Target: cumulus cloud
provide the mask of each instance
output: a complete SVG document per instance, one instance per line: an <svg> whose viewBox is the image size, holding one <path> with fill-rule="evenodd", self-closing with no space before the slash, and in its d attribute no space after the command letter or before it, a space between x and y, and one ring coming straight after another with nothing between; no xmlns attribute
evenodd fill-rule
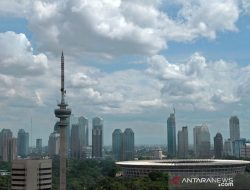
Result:
<svg viewBox="0 0 250 190"><path fill-rule="evenodd" d="M221 60L215 61L213 62L207 61L205 57L198 53L194 53L186 63L169 63L163 56L157 55L148 59L148 62L151 66L147 70L148 73L156 77L162 82L163 86L161 90L163 101L177 105L184 108L190 109L214 110L218 109L221 105L233 103L240 101L241 96L238 92L241 87L240 86L246 82L244 78L247 74L246 72L242 72L242 68L235 64Z"/></svg>
<svg viewBox="0 0 250 190"><path fill-rule="evenodd" d="M159 100L155 101L156 98L160 99L160 88L156 79L152 78L151 80L148 76L144 71L129 69L130 70L119 71L113 72L108 74L103 72L97 71L98 75L93 72L89 73L86 71L78 74L79 76L83 76L88 79L88 84L83 82L69 90L68 96L70 100L76 102L80 102L86 107L94 112L107 113L127 113L142 112L144 107L161 107ZM73 75L70 79L70 84L76 79Z"/></svg>
<svg viewBox="0 0 250 190"><path fill-rule="evenodd" d="M25 35L21 33L19 34L12 32L6 32L4 33L0 33L0 46L1 50L0 55L1 58L0 63L0 99L4 99L1 106L18 107L35 107L43 104L42 96L39 89L45 82L40 79L45 76L48 70L48 60L46 55L42 53L38 54L34 53L32 46L30 42Z"/></svg>
<svg viewBox="0 0 250 190"><path fill-rule="evenodd" d="M184 6L179 12L179 16L183 18L187 22L187 26L194 37L198 35L198 36L202 36L207 37L213 39L216 37L216 31L223 31L227 30L232 31L237 31L235 24L239 17L240 10L236 0L226 0L216 1L218 0L204 1L200 0L194 1L184 1L180 0L179 2Z"/></svg>
<svg viewBox="0 0 250 190"><path fill-rule="evenodd" d="M240 4L242 8L242 12L245 14L249 15L250 13L250 1L248 0L241 0L240 3Z"/></svg>
<svg viewBox="0 0 250 190"><path fill-rule="evenodd" d="M59 47L63 47L67 52L71 52L71 55L87 53L87 54L103 56L108 58L119 55L137 54L142 55L156 54L160 51L166 48L169 41L178 41L180 42L191 41L200 37L204 37L212 39L216 37L217 32L224 31L237 31L236 23L240 13L240 7L236 0L221 0L223 1L212 0L208 2L200 0L184 1L183 0L162 2L157 0L153 1L132 1L128 0L122 1L118 0L112 1L107 0L103 1L95 0L67 0L63 1L53 0L48 0L44 1L38 0L23 4L18 1L2 1L2 7L13 12L16 8L16 13L11 14L27 19L29 27L33 33L34 37L37 41L37 47L41 50L56 53ZM167 11L163 11L162 7L171 5L178 4L177 17L170 17ZM3 13L7 12L3 10Z"/></svg>
<svg viewBox="0 0 250 190"><path fill-rule="evenodd" d="M39 75L46 71L47 65L47 57L46 55L41 53L41 54L34 55L32 46L31 45L30 41L26 38L25 34L17 34L13 32L6 32L4 33L0 33L0 45L1 49L0 56L1 57L0 64L0 73L2 74L18 76L29 75Z"/></svg>

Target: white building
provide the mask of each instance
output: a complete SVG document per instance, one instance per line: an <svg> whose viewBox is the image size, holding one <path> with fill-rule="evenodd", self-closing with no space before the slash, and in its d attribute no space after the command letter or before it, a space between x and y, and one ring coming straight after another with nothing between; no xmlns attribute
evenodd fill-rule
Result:
<svg viewBox="0 0 250 190"><path fill-rule="evenodd" d="M48 153L50 157L52 157L58 155L59 155L60 141L60 134L56 132L54 132L50 134L48 144Z"/></svg>
<svg viewBox="0 0 250 190"><path fill-rule="evenodd" d="M245 158L250 158L250 143L245 143L245 144L240 150L240 157Z"/></svg>
<svg viewBox="0 0 250 190"><path fill-rule="evenodd" d="M193 129L194 143L194 152L196 157L199 158L209 158L211 157L210 152L210 135L208 127L205 125L201 125L203 126L197 126Z"/></svg>
<svg viewBox="0 0 250 190"><path fill-rule="evenodd" d="M181 131L180 129L178 132L178 157L181 158L187 158L188 156L188 129L186 125L184 128L183 126Z"/></svg>
<svg viewBox="0 0 250 190"><path fill-rule="evenodd" d="M240 138L240 129L239 120L237 116L231 116L229 120L230 137L230 138L232 141L237 140L241 139Z"/></svg>

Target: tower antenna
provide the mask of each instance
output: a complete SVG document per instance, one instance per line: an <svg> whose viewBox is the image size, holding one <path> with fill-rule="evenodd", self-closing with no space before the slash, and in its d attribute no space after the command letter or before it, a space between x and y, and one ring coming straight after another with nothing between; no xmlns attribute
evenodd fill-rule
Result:
<svg viewBox="0 0 250 190"><path fill-rule="evenodd" d="M60 129L60 148L59 152L60 158L60 190L66 190L67 185L66 182L66 163L67 159L66 152L66 140L65 142L66 136L66 130L67 124L68 126L67 119L71 114L71 109L67 108L68 105L65 102L65 91L66 93L64 86L64 55L62 50L61 61L61 90L60 88L61 94L61 101L58 105L59 108L55 109L55 111L54 112L56 117L60 119L59 125Z"/></svg>
<svg viewBox="0 0 250 190"><path fill-rule="evenodd" d="M33 125L32 118L31 116L31 141L30 145L32 148L32 141L33 143L32 136L32 129Z"/></svg>

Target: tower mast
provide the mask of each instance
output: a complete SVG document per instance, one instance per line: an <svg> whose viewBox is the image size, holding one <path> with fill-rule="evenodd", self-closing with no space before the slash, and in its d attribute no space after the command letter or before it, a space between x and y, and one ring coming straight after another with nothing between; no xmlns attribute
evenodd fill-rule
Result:
<svg viewBox="0 0 250 190"><path fill-rule="evenodd" d="M66 190L67 185L66 182L66 162L67 158L66 153L66 143L65 139L66 128L68 124L67 119L71 114L71 109L67 108L68 104L65 101L65 96L66 92L64 88L64 56L62 51L61 60L61 101L58 105L59 108L55 109L55 111L54 112L56 117L60 119L59 125L60 129L60 148L59 152L60 158L60 190Z"/></svg>

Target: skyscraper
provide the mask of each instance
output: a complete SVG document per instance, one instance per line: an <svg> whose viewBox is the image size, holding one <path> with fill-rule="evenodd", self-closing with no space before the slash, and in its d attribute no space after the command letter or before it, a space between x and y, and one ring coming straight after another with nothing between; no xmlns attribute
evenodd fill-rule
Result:
<svg viewBox="0 0 250 190"><path fill-rule="evenodd" d="M17 138L12 138L10 142L10 151L9 149L10 159L7 161L12 161L16 159L17 157Z"/></svg>
<svg viewBox="0 0 250 190"><path fill-rule="evenodd" d="M230 136L231 141L238 140L240 139L240 131L239 120L237 116L231 116L229 120Z"/></svg>
<svg viewBox="0 0 250 190"><path fill-rule="evenodd" d="M215 158L222 158L223 152L223 139L221 133L217 133L215 137L214 138L214 154Z"/></svg>
<svg viewBox="0 0 250 190"><path fill-rule="evenodd" d="M134 160L134 133L132 129L130 128L126 128L123 134L123 160Z"/></svg>
<svg viewBox="0 0 250 190"><path fill-rule="evenodd" d="M199 158L210 158L210 135L208 127L205 125L201 125L203 126L197 126L193 129L194 143L194 152L196 157Z"/></svg>
<svg viewBox="0 0 250 190"><path fill-rule="evenodd" d="M244 138L242 138L237 140L236 140L232 142L233 152L233 156L237 157L238 158L240 157L240 153L242 148L244 148L244 147L247 142L248 141Z"/></svg>
<svg viewBox="0 0 250 190"><path fill-rule="evenodd" d="M25 130L24 129L20 129L18 132L17 143L17 149L18 155L24 158L27 157L29 148L29 133L25 132Z"/></svg>
<svg viewBox="0 0 250 190"><path fill-rule="evenodd" d="M71 158L78 159L80 158L81 151L80 148L80 129L79 124L73 124L71 130Z"/></svg>
<svg viewBox="0 0 250 190"><path fill-rule="evenodd" d="M115 129L112 134L112 148L113 158L114 160L119 161L123 160L123 153L122 155L123 149L123 134L121 130L119 129Z"/></svg>
<svg viewBox="0 0 250 190"><path fill-rule="evenodd" d="M64 56L62 51L61 60L61 90L60 88L61 94L61 102L58 104L59 108L54 110L55 116L60 119L59 127L60 127L60 172L60 190L66 190L66 168L67 150L67 146L66 141L67 137L66 128L68 125L69 121L68 119L71 114L71 111L68 107L67 109L68 104L65 101L65 97L66 91L64 87Z"/></svg>
<svg viewBox="0 0 250 190"><path fill-rule="evenodd" d="M54 132L50 134L48 144L48 153L51 158L55 157L53 156L57 156L59 155L60 141L60 134L56 132Z"/></svg>
<svg viewBox="0 0 250 190"><path fill-rule="evenodd" d="M85 117L82 116L78 118L78 121L80 129L80 145L82 151L83 147L89 146L88 145L88 119Z"/></svg>
<svg viewBox="0 0 250 190"><path fill-rule="evenodd" d="M11 161L16 158L16 139L14 138L12 138L12 133L10 129L2 129L2 131L0 133L0 160L7 161Z"/></svg>
<svg viewBox="0 0 250 190"><path fill-rule="evenodd" d="M92 157L95 158L102 158L103 154L102 155L103 141L103 119L102 119L98 117L94 117L92 121Z"/></svg>
<svg viewBox="0 0 250 190"><path fill-rule="evenodd" d="M182 127L182 130L178 131L178 157L181 158L187 158L188 156L188 130L187 126Z"/></svg>
<svg viewBox="0 0 250 190"><path fill-rule="evenodd" d="M167 120L167 133L168 149L168 155L171 157L175 157L176 155L176 129L175 114L175 110L174 113L171 113L169 118Z"/></svg>
<svg viewBox="0 0 250 190"><path fill-rule="evenodd" d="M38 139L36 139L36 150L37 154L41 155L42 153L42 139L40 138Z"/></svg>
<svg viewBox="0 0 250 190"><path fill-rule="evenodd" d="M224 155L233 156L233 144L230 138L226 140L225 139L224 145L224 149L223 153Z"/></svg>

